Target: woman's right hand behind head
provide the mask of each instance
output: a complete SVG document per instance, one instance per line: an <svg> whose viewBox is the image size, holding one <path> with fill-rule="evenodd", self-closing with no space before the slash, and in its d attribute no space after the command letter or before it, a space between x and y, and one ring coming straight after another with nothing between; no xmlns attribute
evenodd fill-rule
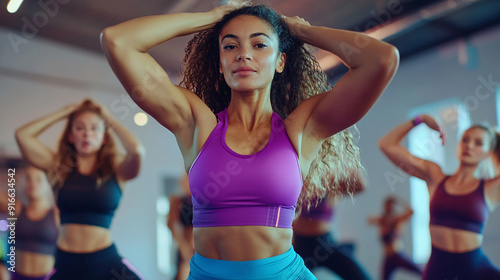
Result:
<svg viewBox="0 0 500 280"><path fill-rule="evenodd" d="M77 108L81 106L81 103L72 103L67 105L66 105L61 109L68 115L69 115L74 112Z"/></svg>
<svg viewBox="0 0 500 280"><path fill-rule="evenodd" d="M227 2L225 5L219 6L211 10L211 12L215 13L220 19L232 11L243 7L245 6L249 6L250 5L249 1L237 0L230 0L228 1L224 1L222 2Z"/></svg>

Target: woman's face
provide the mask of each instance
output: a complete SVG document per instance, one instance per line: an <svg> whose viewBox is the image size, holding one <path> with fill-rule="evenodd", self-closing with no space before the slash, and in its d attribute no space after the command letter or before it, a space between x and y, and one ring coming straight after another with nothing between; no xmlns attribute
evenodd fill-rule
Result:
<svg viewBox="0 0 500 280"><path fill-rule="evenodd" d="M95 113L91 112L85 112L76 116L73 122L69 136L69 140L75 147L77 153L81 156L86 156L95 153L99 151L103 143L105 130L105 125L103 120L100 116Z"/></svg>
<svg viewBox="0 0 500 280"><path fill-rule="evenodd" d="M26 186L25 191L26 195L30 198L34 198L42 196L49 188L49 184L46 177L45 173L41 170L33 167L28 167L26 171Z"/></svg>
<svg viewBox="0 0 500 280"><path fill-rule="evenodd" d="M220 72L224 75L226 82L231 89L239 91L250 91L262 89L270 85L274 77L275 71L282 72L285 64L285 55L279 53L279 45L278 38L270 26L264 21L254 16L242 15L233 19L224 26L219 36L220 58Z"/></svg>
<svg viewBox="0 0 500 280"><path fill-rule="evenodd" d="M458 156L461 162L468 164L479 164L480 161L484 159L490 155L490 149L489 144L491 140L489 134L483 129L475 127L477 128L472 128L464 132L461 141L458 146Z"/></svg>

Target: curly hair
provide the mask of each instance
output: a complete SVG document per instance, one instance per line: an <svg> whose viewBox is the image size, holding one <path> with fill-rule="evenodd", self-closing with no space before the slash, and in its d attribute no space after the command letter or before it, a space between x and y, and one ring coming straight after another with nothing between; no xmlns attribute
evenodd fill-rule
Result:
<svg viewBox="0 0 500 280"><path fill-rule="evenodd" d="M243 15L249 15L254 16L266 22L277 36L279 41L279 52L286 54L287 59L282 73L275 73L271 87L271 104L274 112L284 119L303 101L315 95L325 92L331 88L325 75L315 58L304 43L292 35L283 18L271 9L263 5L242 7L227 14L211 28L199 32L189 42L185 50L183 79L180 84L195 93L215 114L228 107L231 97L231 90L220 71L219 46L218 38L223 27L234 18ZM347 129L324 141L316 159L312 162L310 172L305 179L298 206L304 202L308 205L317 198L323 198L327 193L338 194L354 194L361 184L359 180L363 176L351 176L355 173L363 172L363 168L360 162L359 149L355 146L353 136Z"/></svg>
<svg viewBox="0 0 500 280"><path fill-rule="evenodd" d="M101 110L98 106L89 99L87 99L74 111L68 116L67 122L65 128L59 141L55 161L53 166L49 171L49 178L56 191L63 185L69 173L77 167L76 147L69 141L69 136L71 132L74 120L83 113L90 112L97 114L100 118L104 120ZM113 176L115 172L114 167L114 160L117 153L115 142L108 129L108 124L104 121L105 127L104 138L103 143L98 152L96 164L91 175L96 178L99 184Z"/></svg>

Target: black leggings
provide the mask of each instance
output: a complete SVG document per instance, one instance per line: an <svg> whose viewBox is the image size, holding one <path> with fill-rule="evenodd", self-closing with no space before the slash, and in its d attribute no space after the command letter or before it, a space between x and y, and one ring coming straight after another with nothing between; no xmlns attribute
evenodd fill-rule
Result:
<svg viewBox="0 0 500 280"><path fill-rule="evenodd" d="M50 279L51 280L109 280L113 279L126 280L139 280L144 279L130 264L127 260L121 257L113 244L109 247L99 251L90 253L84 253L80 254L67 252L57 249L55 259L55 272Z"/></svg>
<svg viewBox="0 0 500 280"><path fill-rule="evenodd" d="M426 280L443 280L447 279L456 280L467 280L471 279L478 280L491 280L500 279L500 270L492 264L484 253L481 248L476 249L472 251L461 253L452 253L432 247L431 256L425 269L423 279Z"/></svg>
<svg viewBox="0 0 500 280"><path fill-rule="evenodd" d="M411 271L421 275L422 274L422 270L414 263L407 258L407 257L400 253L394 253L396 254L387 255L385 256L383 268L383 280L387 280L391 279L392 274L396 269L401 268Z"/></svg>
<svg viewBox="0 0 500 280"><path fill-rule="evenodd" d="M358 263L355 259L351 257L340 249L330 233L325 233L327 234L316 236L303 236L294 234L294 249L304 260L305 265L311 270L318 267L325 267L344 279L361 280L370 279L368 275Z"/></svg>

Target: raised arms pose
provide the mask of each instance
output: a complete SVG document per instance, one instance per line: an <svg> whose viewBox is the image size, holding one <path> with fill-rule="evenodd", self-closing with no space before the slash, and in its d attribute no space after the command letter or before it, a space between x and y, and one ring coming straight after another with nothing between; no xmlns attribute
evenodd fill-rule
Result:
<svg viewBox="0 0 500 280"><path fill-rule="evenodd" d="M393 76L398 64L398 51L392 46L359 33L314 26L299 18L282 17L265 6L247 6L237 9L222 5L206 13L174 14L138 18L105 29L102 34L103 49L113 70L129 94L139 106L175 135L184 160L193 197L195 255L192 259L190 279L223 278L233 268L278 257L282 262L270 271L263 269L251 269L254 274L247 277L279 277L305 279L304 267L291 249L292 219L302 183L325 140L349 127L362 118L379 97ZM181 85L175 85L148 52L153 47L176 37L197 33L187 46L184 76ZM304 43L325 49L340 57L351 70L331 89L313 56L307 50ZM356 48L359 39L366 43L363 48ZM297 266L297 270L285 269L288 265ZM345 52L346 47L355 48L352 52Z"/></svg>

